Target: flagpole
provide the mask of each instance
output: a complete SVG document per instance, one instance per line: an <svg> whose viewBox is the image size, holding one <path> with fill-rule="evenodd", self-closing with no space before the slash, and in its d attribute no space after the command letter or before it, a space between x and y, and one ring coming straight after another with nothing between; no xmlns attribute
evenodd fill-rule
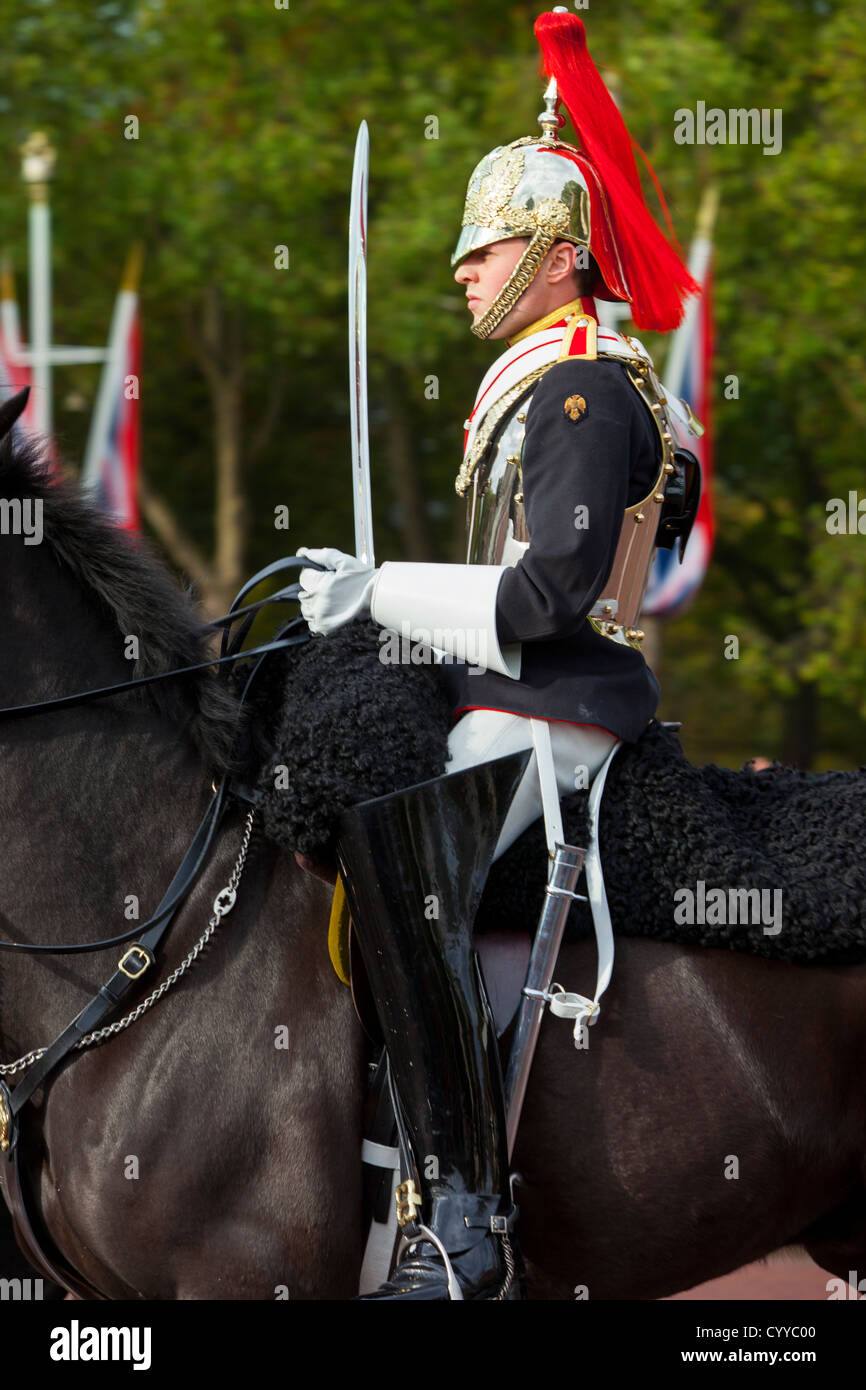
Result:
<svg viewBox="0 0 866 1390"><path fill-rule="evenodd" d="M23 177L29 193L29 327L33 365L34 406L33 411L34 428L39 433L50 437L52 427L52 375L49 351L51 340L51 236L49 187L57 155L43 133L34 132L21 148Z"/></svg>
<svg viewBox="0 0 866 1390"><path fill-rule="evenodd" d="M52 345L51 223L49 189L57 154L42 132L33 132L21 147L22 176L29 190L28 241L29 265L29 346L25 347L21 342L11 277L3 281L2 327L8 339L7 350L17 366L30 368L33 389L28 407L29 428L51 441L53 427L53 395L52 372L55 365L103 362L105 350L76 346Z"/></svg>
<svg viewBox="0 0 866 1390"><path fill-rule="evenodd" d="M701 307L699 297L693 296L686 305L683 322L673 335L666 359L663 380L664 390L668 395L681 398L688 360L693 348L697 317ZM713 234L719 203L719 187L712 181L704 188L699 205L694 234L689 253L688 268L694 279L703 287L712 255ZM661 681L663 652L664 613L642 614L641 626L645 633L642 650L648 665Z"/></svg>
<svg viewBox="0 0 866 1390"><path fill-rule="evenodd" d="M112 417L122 392L127 335L136 304L143 257L142 247L136 244L129 254L113 310L104 365L87 442L81 480L83 487L97 487L100 478L103 458L111 428Z"/></svg>
<svg viewBox="0 0 866 1390"><path fill-rule="evenodd" d="M699 206L694 237L689 254L689 271L699 284L703 284L712 251L712 239L719 201L719 189L717 183L710 183L704 189ZM695 322L700 308L699 298L694 296L687 303L683 323L673 336L666 361L663 382L666 391L676 397L680 396L687 361L691 348Z"/></svg>

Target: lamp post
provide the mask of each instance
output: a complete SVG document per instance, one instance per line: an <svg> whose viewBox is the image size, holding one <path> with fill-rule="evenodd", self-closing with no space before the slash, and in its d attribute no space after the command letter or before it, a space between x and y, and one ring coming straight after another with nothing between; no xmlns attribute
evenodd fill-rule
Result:
<svg viewBox="0 0 866 1390"><path fill-rule="evenodd" d="M52 428L52 378L49 351L51 340L51 235L49 187L57 155L43 133L33 132L21 148L23 178L29 190L29 312L34 394L34 427L41 434L50 435Z"/></svg>
<svg viewBox="0 0 866 1390"><path fill-rule="evenodd" d="M29 323L30 345L25 349L18 335L17 315L5 313L3 325L9 351L16 361L32 368L33 401L32 418L34 432L50 438L53 429L52 370L54 365L104 362L107 356L107 349L78 346L52 345L51 225L50 216L49 189L57 155L43 132L33 132L21 147L22 176L29 189Z"/></svg>

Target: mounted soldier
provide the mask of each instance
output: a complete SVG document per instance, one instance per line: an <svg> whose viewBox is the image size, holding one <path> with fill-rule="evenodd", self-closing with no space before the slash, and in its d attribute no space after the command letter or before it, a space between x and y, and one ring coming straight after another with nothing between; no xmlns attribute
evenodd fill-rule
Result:
<svg viewBox="0 0 866 1390"><path fill-rule="evenodd" d="M691 425L687 406L667 399L644 346L600 324L596 301L629 302L636 327L667 332L681 321L684 297L698 288L646 209L628 133L588 53L581 19L562 10L540 16L535 26L548 79L540 136L527 136L489 152L471 175L460 236L452 260L479 338L505 341L506 349L485 374L468 420L457 492L468 500L467 564L385 563L378 569L333 549L298 551L330 570L302 570L302 610L314 632L325 634L358 616L436 647L455 712L445 778L349 812L339 842L340 869L386 1042L401 1136L413 1157L414 1175L397 1190L403 1254L391 1279L369 1298L519 1297L503 1084L485 990L471 950L471 922L489 865L544 811L550 851L562 850L557 798L591 782L622 742L635 742L655 713L660 689L641 652L640 609L655 546L685 536L696 505L695 485L676 446ZM577 857L553 889L562 928L581 862ZM565 104L582 148L560 140L559 101Z"/></svg>

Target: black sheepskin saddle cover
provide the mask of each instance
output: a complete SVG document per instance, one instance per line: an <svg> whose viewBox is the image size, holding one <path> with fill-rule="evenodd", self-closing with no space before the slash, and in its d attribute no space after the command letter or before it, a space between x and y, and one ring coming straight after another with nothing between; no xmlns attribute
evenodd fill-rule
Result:
<svg viewBox="0 0 866 1390"><path fill-rule="evenodd" d="M689 764L675 732L654 721L636 744L623 746L610 765L598 832L614 931L627 935L728 948L786 961L849 963L866 959L866 856L862 850L866 817L866 771L807 774L778 765L761 772ZM277 845L315 857L332 858L337 819L345 808L440 775L445 769L451 713L435 664L382 664L378 629L360 621L275 658L257 697L255 721L259 747L258 786L264 832ZM548 862L540 818L492 868L476 930L533 930L542 903ZM586 844L588 797L580 791L563 802L566 835L571 843ZM568 931L573 938L592 932L588 907L573 905Z"/></svg>

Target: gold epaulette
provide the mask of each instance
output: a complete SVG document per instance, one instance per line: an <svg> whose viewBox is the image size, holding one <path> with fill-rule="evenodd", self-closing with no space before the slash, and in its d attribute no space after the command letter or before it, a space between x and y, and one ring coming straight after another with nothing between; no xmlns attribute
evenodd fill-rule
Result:
<svg viewBox="0 0 866 1390"><path fill-rule="evenodd" d="M562 361L571 358L590 360L597 360L597 332L598 326L596 320L586 315L578 315L568 325L565 331L558 361Z"/></svg>

